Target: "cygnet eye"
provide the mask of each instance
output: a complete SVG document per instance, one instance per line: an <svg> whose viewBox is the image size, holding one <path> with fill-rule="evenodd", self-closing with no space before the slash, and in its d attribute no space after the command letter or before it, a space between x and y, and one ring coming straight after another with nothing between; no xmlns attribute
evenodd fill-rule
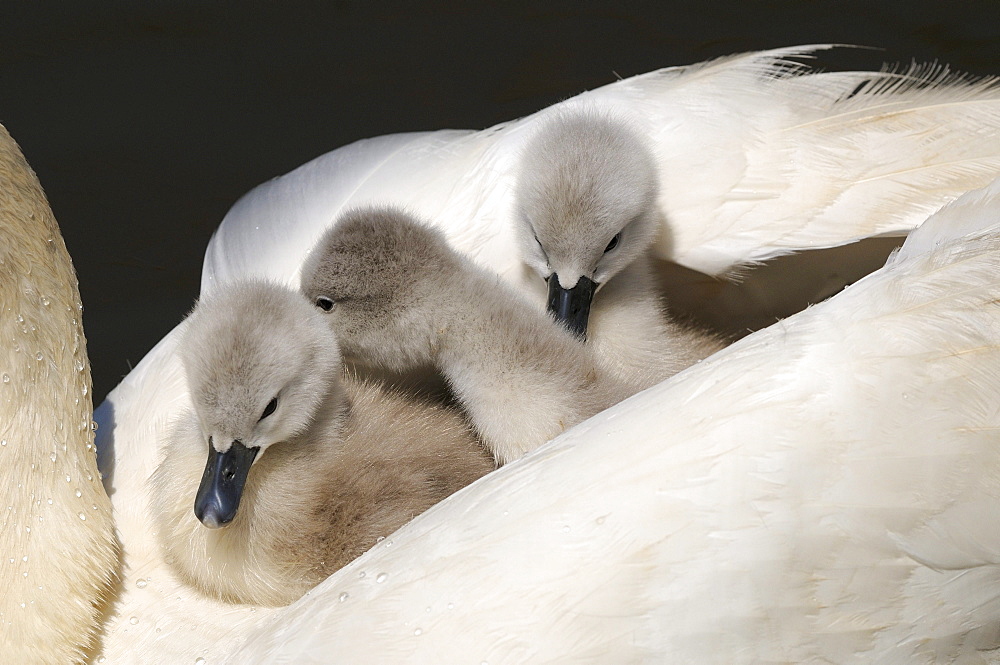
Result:
<svg viewBox="0 0 1000 665"><path fill-rule="evenodd" d="M275 412L278 402L277 397L270 399L258 421L260 421L266 418Z"/></svg>
<svg viewBox="0 0 1000 665"><path fill-rule="evenodd" d="M610 241L604 251L605 254L616 248L620 240L621 234L620 232L614 236Z"/></svg>
<svg viewBox="0 0 1000 665"><path fill-rule="evenodd" d="M316 300L316 305L325 311L331 311L335 303L333 299L325 296L319 296Z"/></svg>

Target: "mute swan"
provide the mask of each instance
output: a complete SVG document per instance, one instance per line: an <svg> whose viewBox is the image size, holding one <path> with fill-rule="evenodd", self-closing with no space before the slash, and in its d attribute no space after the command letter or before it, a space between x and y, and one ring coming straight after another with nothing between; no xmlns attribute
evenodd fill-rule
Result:
<svg viewBox="0 0 1000 665"><path fill-rule="evenodd" d="M640 136L625 124L608 115L558 114L546 120L524 148L516 184L514 221L521 255L526 264L548 283L547 309L574 332L585 336L595 291L604 285L595 310L595 328L588 342L603 365L613 368L618 379L641 390L655 384L723 347L720 341L669 319L660 303L650 253L658 229L664 223L657 205L659 182L655 158Z"/></svg>
<svg viewBox="0 0 1000 665"><path fill-rule="evenodd" d="M264 283L236 282L201 301L192 313L179 350L193 397L194 411L185 415L165 445L165 458L153 476L153 501L165 556L185 580L213 596L232 601L268 605L286 605L438 501L496 467L459 416L445 408L344 378L337 342L325 319L299 293Z"/></svg>
<svg viewBox="0 0 1000 665"><path fill-rule="evenodd" d="M602 380L589 352L578 340L525 302L514 290L449 248L441 233L392 208L365 208L349 212L323 238L303 269L302 292L325 311L345 352L397 371L432 364L439 368L482 439L501 465L515 459L626 396L614 380Z"/></svg>
<svg viewBox="0 0 1000 665"><path fill-rule="evenodd" d="M970 193L931 219L882 270L823 303L746 338L673 378L625 401L447 499L290 606L277 611L229 611L186 597L163 572L124 601L137 623L123 620L108 629L109 662L176 662L203 656L208 662L327 662L332 656L355 662L530 662L614 659L627 662L751 662L922 663L975 662L983 649L996 649L1000 614L999 450L994 442L1000 416L1000 287L994 278L1000 266L1000 180L986 191ZM160 350L145 361L131 395L112 396L126 409L176 363ZM122 420L123 435L142 427L134 416Z"/></svg>
<svg viewBox="0 0 1000 665"><path fill-rule="evenodd" d="M3 343L0 430L0 484L7 498L0 538L0 651L7 662L82 663L98 629L100 607L109 595L118 562L109 500L100 482L93 446L91 380L81 321L81 306L75 273L63 240L40 183L6 129L0 126L0 333Z"/></svg>
<svg viewBox="0 0 1000 665"><path fill-rule="evenodd" d="M124 546L124 585L103 639L104 662L364 661L372 651L409 663L422 637L434 636L424 649L452 649L464 659L510 647L512 661L606 657L605 644L617 643L616 657L644 651L651 662L696 653L692 661L791 660L813 649L835 662L871 662L892 649L901 662L912 637L947 661L949 646L964 651L995 646L978 628L996 621L989 615L992 584L979 584L995 549L991 527L978 554L974 540L995 511L975 512L997 495L988 478L989 451L974 442L986 434L976 418L997 411L990 377L969 363L996 364L992 346L970 339L964 321L948 314L949 299L927 300L928 308L911 312L891 299L908 289L953 289L946 281L931 288L936 271L922 275L913 261L901 263L581 424L551 444L457 493L286 609L235 607L204 598L178 581L151 536L148 479L157 463L154 444L170 427L170 416L191 406L176 348L185 324L166 336L109 396L96 415L100 458ZM812 245L837 245L876 233L902 232L996 171L996 94L986 83L929 84L938 74L830 74L782 78L783 58L808 49L784 49L624 80L566 103L627 107L649 116L642 124L663 129L673 142L656 154L668 155L678 175L670 214L672 241L655 245L656 253L709 272ZM297 287L306 254L343 207L388 200L444 225L450 242L527 289L537 288L535 275L523 274L508 213L516 147L534 118L486 132L436 132L369 139L338 150L264 185L236 204L208 246L202 292L257 274ZM941 391L926 362L933 354L902 351L887 372L878 372L872 356L886 346L846 328L904 331L906 341L921 332L981 351L936 358L977 383L956 378ZM934 508L911 508L916 497L941 500L938 527L945 541L961 544L962 520L971 520L964 561L959 555L937 569L901 554L904 520ZM887 503L878 512L812 501L836 475L860 488L880 488ZM927 441L955 442L958 452L937 454L926 466L968 460L968 469L915 473L909 462L927 452ZM992 197L965 199L938 226L962 217L980 221L1000 208ZM661 497L678 502L647 534L638 500ZM841 97L834 114L819 108L796 115L798 101ZM841 456L836 446L876 440L878 448ZM772 448L741 456L749 434ZM855 318L855 309L888 307L882 318ZM492 503L487 513L464 515L464 506ZM934 596L950 578L955 596ZM916 81L912 89L889 89L894 81ZM952 314L965 317L967 303L959 298ZM967 313L977 322L989 314L972 306ZM913 550L917 559L936 565L940 559ZM495 617L464 611L497 608ZM845 92L869 80L854 98Z"/></svg>

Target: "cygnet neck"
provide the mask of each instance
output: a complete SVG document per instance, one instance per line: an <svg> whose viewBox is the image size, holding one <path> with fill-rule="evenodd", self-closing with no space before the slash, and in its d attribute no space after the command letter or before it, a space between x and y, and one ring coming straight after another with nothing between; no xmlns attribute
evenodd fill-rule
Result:
<svg viewBox="0 0 1000 665"><path fill-rule="evenodd" d="M479 434L500 463L506 463L537 447L573 425L614 403L617 392L608 381L601 380L590 353L583 343L521 297L497 277L483 273L470 264L464 263L448 275L441 289L450 296L436 303L435 320L438 324L432 352L437 365L468 414Z"/></svg>

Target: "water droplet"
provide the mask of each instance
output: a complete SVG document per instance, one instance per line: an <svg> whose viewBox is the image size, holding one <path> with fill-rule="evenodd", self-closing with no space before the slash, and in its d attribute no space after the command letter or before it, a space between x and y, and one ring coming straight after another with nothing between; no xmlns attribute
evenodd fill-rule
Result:
<svg viewBox="0 0 1000 665"><path fill-rule="evenodd" d="M66 482L68 483L72 481L71 477L70 475L66 475L65 478Z"/></svg>
<svg viewBox="0 0 1000 665"><path fill-rule="evenodd" d="M4 383L8 383L10 382L10 378L8 374L6 373L4 373L2 377L3 384Z"/></svg>
<svg viewBox="0 0 1000 665"><path fill-rule="evenodd" d="M199 657L194 661L195 665L205 665L206 661L204 657Z"/></svg>
<svg viewBox="0 0 1000 665"><path fill-rule="evenodd" d="M96 504L92 504L92 509L94 510L98 510L98 506Z"/></svg>
<svg viewBox="0 0 1000 665"><path fill-rule="evenodd" d="M97 662L99 663L103 663L106 661L106 657L102 656L98 658Z"/></svg>
<svg viewBox="0 0 1000 665"><path fill-rule="evenodd" d="M15 559L13 557L9 558L9 564L13 564L15 563Z"/></svg>
<svg viewBox="0 0 1000 665"><path fill-rule="evenodd" d="M19 323L23 323L24 321L24 320L23 316L19 314L16 318L16 321Z"/></svg>
<svg viewBox="0 0 1000 665"><path fill-rule="evenodd" d="M40 352L37 352L35 356L37 358L35 359L39 361L43 360L44 355Z"/></svg>
<svg viewBox="0 0 1000 665"><path fill-rule="evenodd" d="M339 596L339 602L342 602L341 603L345 601L349 598L349 594L346 592L342 592Z"/></svg>
<svg viewBox="0 0 1000 665"><path fill-rule="evenodd" d="M421 635L422 633L422 629L418 628L417 627L414 631L414 635L417 636Z"/></svg>
<svg viewBox="0 0 1000 665"><path fill-rule="evenodd" d="M135 584L137 588L142 589L146 587L148 582L147 581L147 580L143 578L139 578L138 580L137 578L136 584Z"/></svg>
<svg viewBox="0 0 1000 665"><path fill-rule="evenodd" d="M26 606L27 605L23 602L21 602L20 605L21 608L25 608Z"/></svg>
<svg viewBox="0 0 1000 665"><path fill-rule="evenodd" d="M56 452L52 452L49 457L50 459L53 463L56 462L57 458L57 456Z"/></svg>
<svg viewBox="0 0 1000 665"><path fill-rule="evenodd" d="M84 521L86 520L86 515L82 512L81 511L78 515L79 518Z"/></svg>
<svg viewBox="0 0 1000 665"><path fill-rule="evenodd" d="M425 608L425 612L427 613L431 613L432 609L430 606L429 606Z"/></svg>
<svg viewBox="0 0 1000 665"><path fill-rule="evenodd" d="M506 510L504 510L502 514L505 517L509 515L509 512Z"/></svg>
<svg viewBox="0 0 1000 665"><path fill-rule="evenodd" d="M82 493L80 489L76 489L74 493L77 498L78 498L82 497Z"/></svg>
<svg viewBox="0 0 1000 665"><path fill-rule="evenodd" d="M88 386L84 385L81 388L81 393L85 396L87 395L88 391Z"/></svg>
<svg viewBox="0 0 1000 665"><path fill-rule="evenodd" d="M361 571L359 574L359 578L363 578L366 576L366 572L365 571Z"/></svg>
<svg viewBox="0 0 1000 665"><path fill-rule="evenodd" d="M389 540L385 542L385 547L387 548L392 546L393 542L392 540Z"/></svg>
<svg viewBox="0 0 1000 665"><path fill-rule="evenodd" d="M130 617L129 622L132 625L137 625L139 621L138 617L134 616Z"/></svg>
<svg viewBox="0 0 1000 665"><path fill-rule="evenodd" d="M28 555L24 555L22 558L22 561L27 562L28 560Z"/></svg>
<svg viewBox="0 0 1000 665"><path fill-rule="evenodd" d="M454 607L454 603L450 602L449 602L446 607L449 610L453 610L455 606Z"/></svg>
<svg viewBox="0 0 1000 665"><path fill-rule="evenodd" d="M25 579L28 575L28 572L26 571L22 573L22 575Z"/></svg>
<svg viewBox="0 0 1000 665"><path fill-rule="evenodd" d="M43 306L49 306L50 302L50 301L47 297L43 296L40 299Z"/></svg>
<svg viewBox="0 0 1000 665"><path fill-rule="evenodd" d="M85 368L85 364L81 360L77 359L75 362L75 368L77 372L83 372Z"/></svg>
<svg viewBox="0 0 1000 665"><path fill-rule="evenodd" d="M31 530L30 526L25 526L25 531L29 533L30 533Z"/></svg>
<svg viewBox="0 0 1000 665"><path fill-rule="evenodd" d="M47 502L49 505L53 505L53 499L48 497Z"/></svg>
<svg viewBox="0 0 1000 665"><path fill-rule="evenodd" d="M95 421L91 421L90 426L91 431L97 432L99 426L97 422Z"/></svg>
<svg viewBox="0 0 1000 665"><path fill-rule="evenodd" d="M561 529L565 532L569 532L571 529L569 525L564 525L563 529Z"/></svg>
<svg viewBox="0 0 1000 665"><path fill-rule="evenodd" d="M0 439L0 446L5 446L7 445L7 441L6 439L2 439L1 441Z"/></svg>
<svg viewBox="0 0 1000 665"><path fill-rule="evenodd" d="M383 536L378 536L376 539L376 543L379 543L385 540L385 537Z"/></svg>
<svg viewBox="0 0 1000 665"><path fill-rule="evenodd" d="M383 573L378 574L376 578L376 583L382 583L388 578L388 574L383 572Z"/></svg>
<svg viewBox="0 0 1000 665"><path fill-rule="evenodd" d="M604 524L606 518L603 516L599 516L601 517L596 518L596 523L600 525L600 524Z"/></svg>

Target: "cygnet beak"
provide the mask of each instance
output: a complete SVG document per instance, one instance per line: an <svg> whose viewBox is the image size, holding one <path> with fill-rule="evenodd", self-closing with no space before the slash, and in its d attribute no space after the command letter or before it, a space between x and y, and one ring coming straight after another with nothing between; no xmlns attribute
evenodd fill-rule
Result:
<svg viewBox="0 0 1000 665"><path fill-rule="evenodd" d="M560 284L558 275L554 273L548 279L548 289L547 308L557 320L561 322L582 339L586 339L586 333L592 299L598 285L594 281L582 275L574 287L565 290Z"/></svg>
<svg viewBox="0 0 1000 665"><path fill-rule="evenodd" d="M239 507L246 480L251 466L260 449L258 447L248 448L238 441L233 441L226 453L220 453L210 443L208 459L196 497L194 507L195 516L208 528L218 528L228 525L235 517Z"/></svg>

